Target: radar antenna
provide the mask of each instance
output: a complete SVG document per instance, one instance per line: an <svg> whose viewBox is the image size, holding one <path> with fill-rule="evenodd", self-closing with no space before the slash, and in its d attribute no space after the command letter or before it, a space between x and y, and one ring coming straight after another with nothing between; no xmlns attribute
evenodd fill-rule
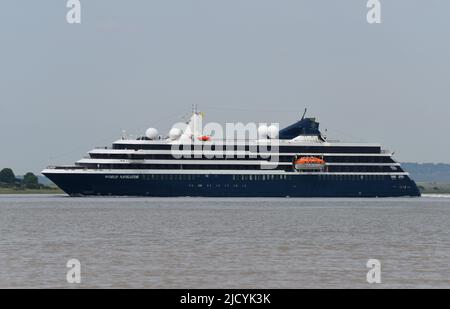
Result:
<svg viewBox="0 0 450 309"><path fill-rule="evenodd" d="M307 108L305 108L304 112L301 119L302 121L304 119L307 112Z"/></svg>

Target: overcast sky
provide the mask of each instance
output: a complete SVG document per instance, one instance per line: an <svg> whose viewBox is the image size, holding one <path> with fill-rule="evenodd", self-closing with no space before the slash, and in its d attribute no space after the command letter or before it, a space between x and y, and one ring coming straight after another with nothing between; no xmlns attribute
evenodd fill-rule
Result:
<svg viewBox="0 0 450 309"><path fill-rule="evenodd" d="M163 134L196 104L206 113L207 121L228 122L271 121L286 125L300 117L304 108L309 107L309 116L316 116L329 133L329 137L349 141L379 142L387 148L396 151L397 160L424 162L450 162L450 40L450 0L382 0L382 25L369 25L366 20L366 0L162 0L154 1L82 0L82 25L69 25L66 21L66 0L6 0L0 6L0 136L1 140L0 167L12 167L19 174L29 170L38 172L50 164L74 162L95 146L105 146L120 137L122 129L133 134L143 134L147 127L157 127Z"/></svg>

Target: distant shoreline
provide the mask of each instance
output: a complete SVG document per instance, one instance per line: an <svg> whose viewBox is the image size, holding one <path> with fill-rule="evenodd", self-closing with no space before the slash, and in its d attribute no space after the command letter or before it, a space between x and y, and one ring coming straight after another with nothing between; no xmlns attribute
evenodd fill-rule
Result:
<svg viewBox="0 0 450 309"><path fill-rule="evenodd" d="M52 188L32 189L28 189L8 188L0 188L0 195L5 195L30 194L64 194L64 193L61 189L54 187L56 188Z"/></svg>
<svg viewBox="0 0 450 309"><path fill-rule="evenodd" d="M450 183L429 182L417 182L417 184L422 194L450 194Z"/></svg>

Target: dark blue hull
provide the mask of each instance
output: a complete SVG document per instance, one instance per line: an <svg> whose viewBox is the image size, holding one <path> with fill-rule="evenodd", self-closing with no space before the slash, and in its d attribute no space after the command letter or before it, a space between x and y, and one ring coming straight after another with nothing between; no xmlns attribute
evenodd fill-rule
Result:
<svg viewBox="0 0 450 309"><path fill-rule="evenodd" d="M44 174L70 196L143 196L166 197L186 196L209 197L337 197L384 197L421 196L415 182L408 177L392 179L391 177L383 177L383 179L367 177L368 179L352 177L336 176L329 177L321 175L296 175L290 176L286 179L266 179L240 180L232 175L197 175L188 180L180 179L179 175L167 175L158 179L152 179L151 175L96 174L46 173Z"/></svg>

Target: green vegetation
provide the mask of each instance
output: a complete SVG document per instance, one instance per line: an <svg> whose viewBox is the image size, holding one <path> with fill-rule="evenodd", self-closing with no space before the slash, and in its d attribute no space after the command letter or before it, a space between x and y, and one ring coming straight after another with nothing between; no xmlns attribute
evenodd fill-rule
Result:
<svg viewBox="0 0 450 309"><path fill-rule="evenodd" d="M26 173L23 178L17 178L11 168L5 168L0 171L0 194L24 194L22 193L31 194L52 194L63 193L60 189L56 187L47 186L40 184L37 176L30 172Z"/></svg>
<svg viewBox="0 0 450 309"><path fill-rule="evenodd" d="M450 194L450 183L446 183L428 182L418 182L417 184L422 194Z"/></svg>
<svg viewBox="0 0 450 309"><path fill-rule="evenodd" d="M44 187L37 189L33 189L13 188L4 188L0 187L0 195L3 194L63 194L64 192L58 188L56 187Z"/></svg>
<svg viewBox="0 0 450 309"><path fill-rule="evenodd" d="M0 186L1 184L8 185L13 185L15 184L17 180L15 175L11 168L5 168L0 171Z"/></svg>
<svg viewBox="0 0 450 309"><path fill-rule="evenodd" d="M39 189L39 186L38 177L34 175L35 174L29 172L29 173L26 174L23 179L22 182L25 187L29 189Z"/></svg>

